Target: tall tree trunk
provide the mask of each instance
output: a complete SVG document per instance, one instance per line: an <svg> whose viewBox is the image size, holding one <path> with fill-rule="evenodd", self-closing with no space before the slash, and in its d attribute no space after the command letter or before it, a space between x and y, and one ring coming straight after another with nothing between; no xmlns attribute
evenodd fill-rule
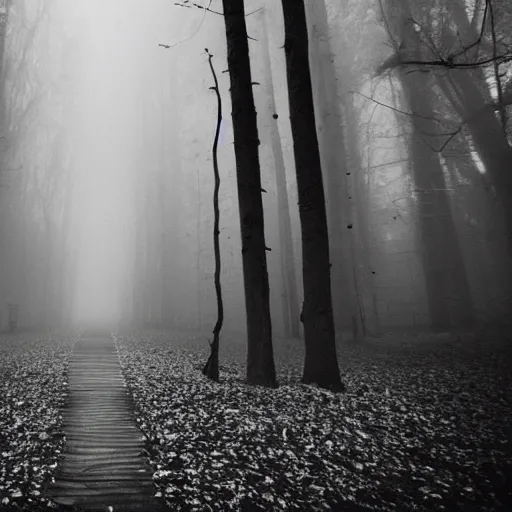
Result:
<svg viewBox="0 0 512 512"><path fill-rule="evenodd" d="M302 239L304 297L303 318L306 352L303 379L304 383L315 383L323 387L338 390L344 389L340 376L337 358L331 292L328 229L320 157L315 119L310 71L309 66L308 38L304 0L282 0L285 26L285 48L290 111L298 189Z"/></svg>
<svg viewBox="0 0 512 512"><path fill-rule="evenodd" d="M232 115L236 163L242 248L242 257L246 306L248 344L247 361L247 380L250 385L277 386L276 380L272 342L272 332L269 302L269 285L267 269L260 168L258 150L259 142L256 115L252 85L244 6L243 0L223 0L224 16L226 32L229 74L231 87Z"/></svg>
<svg viewBox="0 0 512 512"><path fill-rule="evenodd" d="M280 258L283 288L283 306L284 333L286 337L299 337L300 328L299 321L299 304L293 248L292 232L284 161L280 135L277 120L277 113L274 94L274 86L272 74L267 23L268 10L265 6L260 15L262 30L261 40L263 45L262 49L263 57L264 88L267 99L267 110L266 114L269 124L269 140L272 148L275 170L278 211L278 220L280 247Z"/></svg>
<svg viewBox="0 0 512 512"><path fill-rule="evenodd" d="M213 235L215 264L214 281L217 304L217 320L213 332L213 339L211 343L211 353L203 369L203 374L215 381L219 381L219 342L224 316L223 302L220 275L221 275L221 264L220 243L219 238L220 234L219 225L220 218L219 205L219 197L220 181L217 152L220 130L222 119L222 103L217 76L212 61L212 56L207 50L209 58L209 63L215 85L211 88L215 91L217 99L217 117L215 134L212 151L214 175L215 182L213 195L214 223Z"/></svg>
<svg viewBox="0 0 512 512"><path fill-rule="evenodd" d="M153 99L147 101L146 116L143 122L145 127L144 131L146 138L144 142L146 158L146 178L149 180L147 184L147 233L149 250L148 255L148 305L150 309L149 324L154 327L160 326L162 322L162 283L163 279L162 264L162 255L163 251L162 240L162 212L165 199L162 195L163 177L163 169L160 162L161 139L158 132L159 128L157 121L161 110L161 105ZM156 97L159 91L158 85L154 84L155 88L153 93Z"/></svg>
<svg viewBox="0 0 512 512"><path fill-rule="evenodd" d="M488 175L479 172L472 157L469 137L460 137L456 140L452 141L443 153L447 167L450 171L450 178L457 188L457 193L453 197L452 206L462 233L466 235L460 245L466 248L464 252L468 263L468 273L473 279L475 310L478 320L485 322L501 322L509 317L510 305L510 285L512 273L505 242L502 236L504 229L504 219L499 213ZM465 159L458 155L466 155Z"/></svg>
<svg viewBox="0 0 512 512"><path fill-rule="evenodd" d="M180 310L181 304L179 292L182 288L181 277L181 264L180 255L182 254L180 224L183 214L179 194L182 181L181 172L180 135L180 120L177 105L179 101L179 92L176 88L174 77L167 70L163 73L162 82L162 91L164 103L161 115L160 145L159 152L159 164L162 168L162 190L160 191L163 203L162 260L162 321L167 326L174 327L180 317ZM171 55L170 70L175 69L175 62Z"/></svg>
<svg viewBox="0 0 512 512"><path fill-rule="evenodd" d="M357 117L352 100L347 100L344 105L344 116L346 129L347 151L349 156L347 160L353 176L353 186L348 197L350 204L354 221L353 236L354 246L356 253L353 263L359 283L355 290L360 290L362 297L359 302L363 317L362 322L363 334L367 334L369 322L373 327L373 334L378 334L380 330L376 301L374 281L372 272L375 267L372 263L372 248L370 242L371 236L368 215L370 203L368 186L359 151L360 146Z"/></svg>
<svg viewBox="0 0 512 512"><path fill-rule="evenodd" d="M463 257L461 251L449 201L447 194L444 173L437 153L425 141L426 134L433 131L430 119L436 118L431 95L432 83L417 73L405 73L400 76L410 109L414 114L412 118L413 132L412 149L412 174L418 196L418 222L427 298L432 328L437 331L447 330L453 327L470 325L474 319L473 305ZM402 40L409 46L419 43L411 23L403 23Z"/></svg>
<svg viewBox="0 0 512 512"><path fill-rule="evenodd" d="M509 250L509 257L512 257L512 149L504 137L503 132L493 110L489 109L481 100L478 88L468 80L458 77L454 80L468 107L472 106L467 115L468 121L467 125L469 129L476 149L496 188L496 192L503 209L507 224L507 234ZM481 109L475 112L475 107Z"/></svg>
<svg viewBox="0 0 512 512"><path fill-rule="evenodd" d="M152 189L150 223L150 228L151 242L153 249L150 261L151 269L151 284L150 291L151 295L150 299L152 304L152 325L156 327L160 326L162 322L162 292L161 288L162 278L161 255L162 254L161 239L161 227L160 223L161 219L159 196L161 173L159 169L156 169L151 183Z"/></svg>
<svg viewBox="0 0 512 512"><path fill-rule="evenodd" d="M412 161L412 174L418 194L418 226L428 306L432 328L436 330L445 330L451 327L471 324L474 319L473 304L464 262L447 194L444 172L435 148L440 142L432 137L430 145L426 141L430 134L438 129L438 125L432 126L432 120L437 117L433 107L432 91L434 86L432 77L420 77L420 73L410 73L408 69L401 69L400 80L412 114L413 138L411 143ZM397 12L392 2L387 1L387 25L391 41L399 43L414 59L421 60L429 49L421 41L413 21L416 17L410 2L403 3Z"/></svg>
<svg viewBox="0 0 512 512"><path fill-rule="evenodd" d="M483 70L478 68L471 69L457 69L452 72L444 73L440 79L447 83L454 95L450 97L455 108L467 126L472 138L475 148L481 159L496 188L496 193L502 208L506 223L506 241L508 248L508 257L512 259L512 150L499 119L490 105L493 100ZM450 3L455 28L451 36L455 40L459 40L461 45L468 46L467 42L472 43L478 39L480 29L471 24L467 16L465 3L460 0L455 0ZM449 48L453 42L445 38L442 45ZM452 101L456 98L458 102Z"/></svg>
<svg viewBox="0 0 512 512"><path fill-rule="evenodd" d="M326 192L326 201L332 269L332 278L333 308L336 328L340 330L348 327L352 329L353 338L358 339L362 333L361 308L357 286L357 276L354 272L355 263L354 252L354 225L349 199L349 181L353 179L347 164L346 141L343 125L343 116L337 89L337 82L330 43L328 17L324 0L307 3L311 27L310 62L313 78L313 95L317 105L316 114L321 160ZM351 229L346 228L351 225Z"/></svg>
<svg viewBox="0 0 512 512"><path fill-rule="evenodd" d="M145 303L144 299L145 283L144 251L145 227L145 197L141 174L136 174L135 181L135 188L137 192L134 199L135 206L135 210L134 242L135 246L133 266L134 266L133 291L133 313L132 317L134 324L137 328L143 326L145 321Z"/></svg>
<svg viewBox="0 0 512 512"><path fill-rule="evenodd" d="M168 85L167 74L165 71L162 78L161 92L160 93L164 99L159 114L160 129L158 131L158 164L161 174L161 184L159 190L161 209L161 250L162 272L162 284L161 282L162 294L161 298L162 306L162 324L167 327L171 324L171 281L170 277L171 271L171 259L170 242L172 233L170 232L171 205L169 200L170 194L170 186L172 182L168 165L166 149L168 145L167 136L168 125L167 120L169 107L168 100L171 95Z"/></svg>
<svg viewBox="0 0 512 512"><path fill-rule="evenodd" d="M197 301L196 308L197 306L197 329L200 333L202 329L203 320L202 305L202 292L201 249L201 235L202 215L201 192L200 171L199 166L196 171L197 175L197 181L196 185L197 189L197 208L196 213L197 217L196 228L197 255L196 259L197 287L197 293L196 297Z"/></svg>

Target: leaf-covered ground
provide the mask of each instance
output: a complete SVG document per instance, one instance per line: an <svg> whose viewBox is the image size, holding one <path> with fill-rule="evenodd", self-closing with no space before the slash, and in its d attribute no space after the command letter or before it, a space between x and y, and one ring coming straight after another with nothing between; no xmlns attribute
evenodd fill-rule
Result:
<svg viewBox="0 0 512 512"><path fill-rule="evenodd" d="M60 430L61 417L59 409L63 402L67 393L66 373L72 342L62 339L50 340L30 335L0 337L0 510L20 510L35 511L47 509L49 504L43 493L44 484L51 478L55 471L59 454L64 442Z"/></svg>
<svg viewBox="0 0 512 512"><path fill-rule="evenodd" d="M154 471L156 494L174 510L319 510L512 510L511 430L512 426L512 345L495 337L465 337L383 338L358 345L342 345L339 349L340 363L348 392L337 395L299 384L303 355L300 341L279 342L275 350L280 387L276 390L249 387L243 384L245 352L243 344L224 338L221 356L222 384L209 383L199 372L208 354L206 339L167 333L120 335L117 340L123 371L136 407L137 421L147 440L147 449Z"/></svg>

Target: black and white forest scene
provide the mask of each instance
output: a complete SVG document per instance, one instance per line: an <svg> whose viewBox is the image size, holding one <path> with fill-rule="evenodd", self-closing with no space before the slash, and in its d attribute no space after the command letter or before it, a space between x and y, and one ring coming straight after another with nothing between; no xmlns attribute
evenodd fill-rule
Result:
<svg viewBox="0 0 512 512"><path fill-rule="evenodd" d="M0 0L0 512L337 512L393 511L495 512L512 510L512 0Z"/></svg>

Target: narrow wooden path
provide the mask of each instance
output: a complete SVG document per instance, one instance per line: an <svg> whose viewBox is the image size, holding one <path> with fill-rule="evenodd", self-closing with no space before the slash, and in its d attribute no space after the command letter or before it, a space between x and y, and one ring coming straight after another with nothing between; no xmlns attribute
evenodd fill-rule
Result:
<svg viewBox="0 0 512 512"><path fill-rule="evenodd" d="M149 512L157 510L153 497L155 492L150 469L141 453L143 442L134 420L131 403L127 395L113 338L103 335L103 337L83 337L77 342L71 358L68 377L70 393L63 414L63 429L66 439L64 453L60 461L54 483L47 490L48 496L60 505L81 510L107 510L110 505L114 511L140 511Z"/></svg>

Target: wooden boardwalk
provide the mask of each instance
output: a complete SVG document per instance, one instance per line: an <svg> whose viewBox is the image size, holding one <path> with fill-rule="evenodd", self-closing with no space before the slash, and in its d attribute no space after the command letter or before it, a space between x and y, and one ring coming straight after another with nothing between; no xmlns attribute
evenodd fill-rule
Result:
<svg viewBox="0 0 512 512"><path fill-rule="evenodd" d="M112 337L103 334L103 337L83 337L77 342L71 358L68 377L70 393L63 414L63 430L66 437L64 452L60 460L54 483L47 490L48 496L60 506L78 510L107 510L110 505L114 511L140 511L149 512L158 510L153 497L155 492L152 480L152 474L146 460L141 455L143 444L141 433L136 426L131 405L122 376L117 352Z"/></svg>

